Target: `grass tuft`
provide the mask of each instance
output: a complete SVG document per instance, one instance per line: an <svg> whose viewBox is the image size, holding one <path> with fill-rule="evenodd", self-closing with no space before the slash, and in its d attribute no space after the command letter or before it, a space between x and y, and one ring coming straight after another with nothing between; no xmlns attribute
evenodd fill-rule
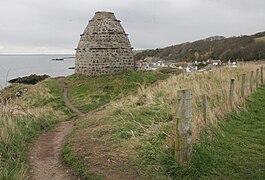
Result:
<svg viewBox="0 0 265 180"><path fill-rule="evenodd" d="M49 79L33 86L27 85L12 85L0 91L1 102L0 105L0 179L27 179L29 176L29 169L27 161L27 154L29 146L38 135L42 132L51 130L55 124L64 119L68 119L72 116L72 112L64 106L63 101L61 98L61 88L57 81L53 79ZM13 95L21 88L27 88L28 91L18 98Z"/></svg>

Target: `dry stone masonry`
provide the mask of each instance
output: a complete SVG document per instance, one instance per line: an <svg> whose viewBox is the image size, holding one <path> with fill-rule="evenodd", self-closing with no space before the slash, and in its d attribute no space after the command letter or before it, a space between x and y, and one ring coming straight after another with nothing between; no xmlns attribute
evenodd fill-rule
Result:
<svg viewBox="0 0 265 180"><path fill-rule="evenodd" d="M121 25L112 12L96 12L94 17L90 20L81 37L76 51L75 73L84 75L89 76L94 76L109 75L125 71L134 71L134 61L132 49L127 35Z"/></svg>

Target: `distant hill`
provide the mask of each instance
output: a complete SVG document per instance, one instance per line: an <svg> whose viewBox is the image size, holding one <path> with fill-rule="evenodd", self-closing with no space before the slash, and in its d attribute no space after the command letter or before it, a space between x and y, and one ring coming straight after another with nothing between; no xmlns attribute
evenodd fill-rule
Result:
<svg viewBox="0 0 265 180"><path fill-rule="evenodd" d="M199 60L214 59L221 59L225 61L232 60L241 60L243 59L247 61L254 60L265 59L265 32L261 32L253 35L248 35L233 37L226 38L222 36L215 36L193 42L189 42L177 45L170 46L168 47L151 50L142 51L136 54L135 55L135 60L139 60L148 57L158 57L166 60L187 61Z"/></svg>

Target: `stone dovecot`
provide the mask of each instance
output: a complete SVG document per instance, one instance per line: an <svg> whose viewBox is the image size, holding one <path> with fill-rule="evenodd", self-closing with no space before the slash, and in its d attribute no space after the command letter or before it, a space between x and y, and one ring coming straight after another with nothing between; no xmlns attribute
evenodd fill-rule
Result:
<svg viewBox="0 0 265 180"><path fill-rule="evenodd" d="M81 37L78 46L76 50L75 73L84 75L89 76L94 76L109 75L125 71L134 71L134 60L133 55L132 48L127 35L121 25L112 12L96 12L94 17L90 20Z"/></svg>

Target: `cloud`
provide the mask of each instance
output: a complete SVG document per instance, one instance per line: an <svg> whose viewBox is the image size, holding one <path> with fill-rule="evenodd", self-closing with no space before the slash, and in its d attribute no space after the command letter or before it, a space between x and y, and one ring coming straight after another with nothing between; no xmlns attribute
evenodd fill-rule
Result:
<svg viewBox="0 0 265 180"><path fill-rule="evenodd" d="M13 52L52 52L56 51L61 52L74 53L74 49L77 45L79 40L79 34L82 33L88 22L93 16L96 11L103 10L115 12L116 17L120 20L127 33L129 33L129 37L134 48L151 48L162 47L188 41L192 41L214 35L222 35L229 36L245 34L251 34L260 31L264 31L265 25L263 22L265 18L265 12L262 7L265 7L265 1L261 0L229 0L144 0L140 1L130 0L99 0L95 1L79 0L74 1L70 0L48 0L44 1L24 0L22 4L20 0L14 0L1 2L0 11L0 33L1 35L0 44L6 48L0 48L0 53ZM35 47L48 47L45 50Z"/></svg>

